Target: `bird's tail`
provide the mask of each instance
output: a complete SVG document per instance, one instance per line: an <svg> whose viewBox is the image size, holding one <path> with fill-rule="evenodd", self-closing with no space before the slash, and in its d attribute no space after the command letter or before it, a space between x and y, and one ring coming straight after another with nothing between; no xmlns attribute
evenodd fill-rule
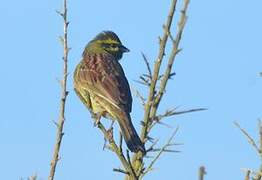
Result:
<svg viewBox="0 0 262 180"><path fill-rule="evenodd" d="M144 155L146 152L144 145L140 139L131 121L131 117L130 117L129 113L123 113L119 118L118 122L120 126L121 132L130 151L135 152L141 151Z"/></svg>

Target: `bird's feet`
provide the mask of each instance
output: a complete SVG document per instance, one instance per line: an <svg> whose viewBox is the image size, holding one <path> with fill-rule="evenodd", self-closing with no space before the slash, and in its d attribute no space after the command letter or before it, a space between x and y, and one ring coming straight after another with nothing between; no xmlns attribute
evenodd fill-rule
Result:
<svg viewBox="0 0 262 180"><path fill-rule="evenodd" d="M112 142L113 140L113 127L111 127L107 130L107 134L109 142Z"/></svg>
<svg viewBox="0 0 262 180"><path fill-rule="evenodd" d="M109 143L113 142L113 127L111 126L106 132L107 134L105 138L104 136L104 140L103 151L107 146L107 140Z"/></svg>
<svg viewBox="0 0 262 180"><path fill-rule="evenodd" d="M115 120L112 120L111 124L108 130L108 131L112 129L113 131L113 127Z"/></svg>
<svg viewBox="0 0 262 180"><path fill-rule="evenodd" d="M97 113L92 113L92 117L95 121L94 122L94 127L97 127L100 122L101 116L101 114Z"/></svg>

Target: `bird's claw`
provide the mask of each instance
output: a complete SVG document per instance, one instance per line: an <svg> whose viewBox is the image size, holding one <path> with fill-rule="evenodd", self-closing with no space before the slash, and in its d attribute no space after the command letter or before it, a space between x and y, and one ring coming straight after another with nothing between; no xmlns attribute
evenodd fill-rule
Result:
<svg viewBox="0 0 262 180"><path fill-rule="evenodd" d="M111 127L106 131L107 135L108 136L104 137L104 141L103 150L107 147L107 142L108 140L110 144L113 140L113 127Z"/></svg>
<svg viewBox="0 0 262 180"><path fill-rule="evenodd" d="M107 130L107 134L109 142L112 142L113 138L113 127L111 127Z"/></svg>
<svg viewBox="0 0 262 180"><path fill-rule="evenodd" d="M98 114L93 113L92 116L92 117L95 121L94 122L94 127L97 127L100 122L101 116L102 115Z"/></svg>

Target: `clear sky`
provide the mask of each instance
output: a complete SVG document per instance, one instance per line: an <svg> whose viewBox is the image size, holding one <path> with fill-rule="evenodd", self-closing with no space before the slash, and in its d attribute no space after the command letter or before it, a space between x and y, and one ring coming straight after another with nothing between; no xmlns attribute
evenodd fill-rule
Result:
<svg viewBox="0 0 262 180"><path fill-rule="evenodd" d="M262 54L261 46L262 38L261 11L262 1L258 0L248 1L226 0L215 1L191 0L188 14L189 18L186 26L181 44L183 50L178 56L175 63L176 76L168 86L167 98L163 99L161 111L168 107L178 107L182 110L190 108L206 107L208 111L177 116L166 121L174 127L179 125L180 129L175 141L185 143L180 147L176 147L183 152L176 154L166 154L156 163L154 171L144 178L148 180L173 179L187 180L196 179L199 165L205 165L207 170L206 180L232 180L243 179L242 167L259 168L259 160L255 152L232 122L236 120L255 137L257 137L257 118L262 117L261 104L262 78L258 75L262 68ZM56 80L61 78L62 66L62 49L58 37L62 32L62 20L54 11L61 8L61 0L55 0L36 1L30 0L18 1L12 0L6 1L2 0L0 8L0 52L0 101L0 179L11 180L28 177L36 172L41 179L47 179L55 137L56 129L52 121L57 120L59 107L60 87ZM113 30L118 34L122 41L131 51L123 57L122 64L131 86L142 90L142 87L134 81L145 69L140 52L143 51L153 64L156 57L158 46L157 36L162 35L162 25L165 21L170 3L170 0L160 1L126 1L118 0L104 1L100 0L92 1L69 0L68 4L69 12L69 44L71 48L69 59L69 94L67 104L65 131L61 152L61 158L57 169L56 180L107 179L123 179L122 175L111 171L120 165L115 156L110 152L102 150L103 138L100 132L94 127L89 114L74 93L72 86L72 73L81 56L85 44L102 30ZM139 121L143 114L138 100L134 97L132 117L136 128L139 129ZM172 130L162 127L154 131L154 137L159 137L162 143L171 134ZM176 32L175 24L171 31Z"/></svg>

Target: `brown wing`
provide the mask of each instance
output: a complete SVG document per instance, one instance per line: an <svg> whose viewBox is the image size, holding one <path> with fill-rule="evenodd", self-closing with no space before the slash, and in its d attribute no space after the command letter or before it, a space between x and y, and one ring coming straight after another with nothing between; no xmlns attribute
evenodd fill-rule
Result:
<svg viewBox="0 0 262 180"><path fill-rule="evenodd" d="M81 66L79 67L78 78L80 86L85 89L102 97L108 101L108 102L126 112L131 112L132 104L132 98L129 85L122 68L118 61L114 59L113 55L106 54L108 55L102 54L96 54L92 55L86 54L83 58Z"/></svg>

